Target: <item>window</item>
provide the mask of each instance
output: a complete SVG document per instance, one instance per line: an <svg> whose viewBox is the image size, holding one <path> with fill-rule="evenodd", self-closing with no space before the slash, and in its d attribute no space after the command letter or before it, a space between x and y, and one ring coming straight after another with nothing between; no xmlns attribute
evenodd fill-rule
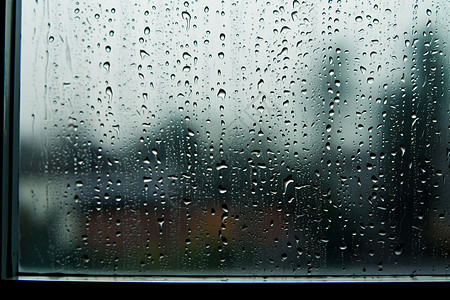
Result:
<svg viewBox="0 0 450 300"><path fill-rule="evenodd" d="M9 205L17 208L18 215L11 218L18 272L21 276L139 276L143 278L163 277L252 278L303 280L314 278L391 278L396 276L445 280L449 272L450 231L448 181L449 91L449 1L441 1L261 1L25 1L19 9L20 39L16 37L16 77L11 103L20 119L11 129L21 133L9 141L13 146L10 155L16 157L17 183L12 177Z"/></svg>

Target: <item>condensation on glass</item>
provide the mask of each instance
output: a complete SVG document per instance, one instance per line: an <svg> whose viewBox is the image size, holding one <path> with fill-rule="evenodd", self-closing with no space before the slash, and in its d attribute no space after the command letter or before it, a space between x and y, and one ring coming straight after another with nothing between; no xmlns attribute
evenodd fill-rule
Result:
<svg viewBox="0 0 450 300"><path fill-rule="evenodd" d="M450 4L447 0L425 1L237 1L46 1L24 1L22 9L20 156L20 251L19 268L21 272L83 274L174 275L400 275L449 274L450 226L449 203L449 73Z"/></svg>

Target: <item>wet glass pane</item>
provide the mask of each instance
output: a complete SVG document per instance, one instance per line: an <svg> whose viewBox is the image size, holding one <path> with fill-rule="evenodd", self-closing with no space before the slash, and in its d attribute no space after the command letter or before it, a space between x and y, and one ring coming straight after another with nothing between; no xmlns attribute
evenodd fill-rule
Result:
<svg viewBox="0 0 450 300"><path fill-rule="evenodd" d="M240 1L45 1L25 1L22 6L20 176L20 272L84 274L174 275L400 275L449 274L450 227L449 204L449 104L450 4L448 0L422 1Z"/></svg>

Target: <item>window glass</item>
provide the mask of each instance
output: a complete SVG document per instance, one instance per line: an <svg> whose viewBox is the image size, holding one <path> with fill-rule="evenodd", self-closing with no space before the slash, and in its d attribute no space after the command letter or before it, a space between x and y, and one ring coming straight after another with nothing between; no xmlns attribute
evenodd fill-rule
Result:
<svg viewBox="0 0 450 300"><path fill-rule="evenodd" d="M278 1L237 0L233 1L24 1L22 6L19 219L19 272L80 274L177 275L418 275L448 274L450 244L448 143L449 139L449 68L450 4L447 0L423 1Z"/></svg>

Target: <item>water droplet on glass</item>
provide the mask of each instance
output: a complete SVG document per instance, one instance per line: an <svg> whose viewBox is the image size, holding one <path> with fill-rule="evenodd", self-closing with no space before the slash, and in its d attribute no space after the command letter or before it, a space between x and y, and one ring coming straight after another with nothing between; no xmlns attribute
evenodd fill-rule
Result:
<svg viewBox="0 0 450 300"><path fill-rule="evenodd" d="M184 52L182 55L183 59L187 60L187 58L188 60L191 56L189 52Z"/></svg>
<svg viewBox="0 0 450 300"><path fill-rule="evenodd" d="M141 49L139 53L140 53L141 60L142 59L146 58L144 57L148 57L150 56L145 50Z"/></svg>
<svg viewBox="0 0 450 300"><path fill-rule="evenodd" d="M113 96L113 92L111 87L109 85L106 89L106 94L109 98L110 102L112 100Z"/></svg>
<svg viewBox="0 0 450 300"><path fill-rule="evenodd" d="M219 187L218 185L218 189L221 194L223 194L227 192L227 190L224 186L220 185Z"/></svg>
<svg viewBox="0 0 450 300"><path fill-rule="evenodd" d="M227 163L226 165L225 161L221 161L220 163L216 164L216 169L219 170L225 169L228 168Z"/></svg>
<svg viewBox="0 0 450 300"><path fill-rule="evenodd" d="M395 248L394 253L397 255L401 255L403 250L403 246L401 245L399 245Z"/></svg>
<svg viewBox="0 0 450 300"><path fill-rule="evenodd" d="M289 184L293 183L294 181L292 177L292 175L290 175L284 179L283 182L283 194L286 194Z"/></svg>
<svg viewBox="0 0 450 300"><path fill-rule="evenodd" d="M109 72L110 68L110 63L107 61L103 63L103 66L105 70Z"/></svg>
<svg viewBox="0 0 450 300"><path fill-rule="evenodd" d="M186 22L186 30L189 30L190 26L191 19L191 15L187 11L183 11L182 13L182 17Z"/></svg>
<svg viewBox="0 0 450 300"><path fill-rule="evenodd" d="M220 88L217 94L217 96L223 100L224 100L226 96L226 92L225 90L221 88L221 90Z"/></svg>

